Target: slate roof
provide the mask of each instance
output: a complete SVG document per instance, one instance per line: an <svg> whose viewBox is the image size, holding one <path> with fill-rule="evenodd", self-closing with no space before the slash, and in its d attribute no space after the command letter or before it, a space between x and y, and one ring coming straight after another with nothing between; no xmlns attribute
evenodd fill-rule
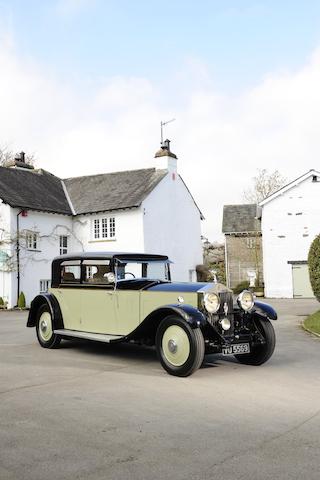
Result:
<svg viewBox="0 0 320 480"><path fill-rule="evenodd" d="M139 207L143 201L167 174L168 170L159 170L154 168L134 170L87 176L67 178L63 180L44 170L36 170L0 167L0 198L6 203L13 207L70 215L86 214ZM202 219L204 218L199 208L193 198Z"/></svg>
<svg viewBox="0 0 320 480"><path fill-rule="evenodd" d="M70 178L63 180L72 204L76 214L94 213L104 211L131 208L140 206L142 202L155 187L167 174L167 170L156 170L154 167L149 169L144 169L118 172L112 173Z"/></svg>
<svg viewBox="0 0 320 480"><path fill-rule="evenodd" d="M13 207L71 215L72 213L67 199L64 192L61 180L48 172L44 170L32 170L0 167L0 198L6 203Z"/></svg>
<svg viewBox="0 0 320 480"><path fill-rule="evenodd" d="M224 205L223 210L223 221L222 230L224 234L237 233L261 232L261 219L257 219L257 208L258 208L256 204L240 204L238 205Z"/></svg>

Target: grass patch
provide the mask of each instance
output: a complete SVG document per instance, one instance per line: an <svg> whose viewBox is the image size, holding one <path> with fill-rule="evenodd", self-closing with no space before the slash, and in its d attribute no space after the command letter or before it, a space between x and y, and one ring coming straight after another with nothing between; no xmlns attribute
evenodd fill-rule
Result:
<svg viewBox="0 0 320 480"><path fill-rule="evenodd" d="M303 323L305 328L311 331L320 335L320 311L318 311L316 312L305 319Z"/></svg>

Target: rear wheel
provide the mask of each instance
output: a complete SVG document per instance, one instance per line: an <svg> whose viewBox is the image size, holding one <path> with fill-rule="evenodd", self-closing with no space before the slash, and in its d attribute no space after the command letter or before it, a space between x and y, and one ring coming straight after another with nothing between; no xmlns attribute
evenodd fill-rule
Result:
<svg viewBox="0 0 320 480"><path fill-rule="evenodd" d="M266 362L272 355L274 351L276 342L275 333L272 325L269 320L263 320L255 319L255 321L257 328L263 337L266 343L259 345L252 346L252 350L251 353L239 355L235 355L235 357L240 363L252 365L260 365Z"/></svg>
<svg viewBox="0 0 320 480"><path fill-rule="evenodd" d="M169 374L177 376L185 377L190 375L202 365L205 347L202 333L199 328L193 329L184 321L179 317L173 315L163 319L158 328L156 336L156 348L159 359L163 367Z"/></svg>
<svg viewBox="0 0 320 480"><path fill-rule="evenodd" d="M36 327L37 337L39 342L42 347L47 348L55 348L60 344L61 340L61 336L54 333L53 328L52 314L51 313L48 305L44 303L38 310L37 314Z"/></svg>

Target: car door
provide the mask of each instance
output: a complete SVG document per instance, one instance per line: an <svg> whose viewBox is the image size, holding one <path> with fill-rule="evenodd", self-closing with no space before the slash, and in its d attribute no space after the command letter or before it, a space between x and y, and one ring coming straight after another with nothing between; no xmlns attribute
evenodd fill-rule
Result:
<svg viewBox="0 0 320 480"><path fill-rule="evenodd" d="M82 329L87 332L104 334L117 335L117 323L115 307L116 303L116 293L114 289L114 283L109 283L108 276L110 272L110 260L84 260L82 269L83 273L81 304L81 317Z"/></svg>
<svg viewBox="0 0 320 480"><path fill-rule="evenodd" d="M121 335L127 335L137 328L140 322L140 290L115 290L115 298L114 305L115 303L116 323L116 334Z"/></svg>
<svg viewBox="0 0 320 480"><path fill-rule="evenodd" d="M70 261L66 261L61 264L60 281L59 287L51 289L52 292L57 299L61 310L65 329L76 330L81 330L81 295L82 297L80 282L80 260L74 260Z"/></svg>

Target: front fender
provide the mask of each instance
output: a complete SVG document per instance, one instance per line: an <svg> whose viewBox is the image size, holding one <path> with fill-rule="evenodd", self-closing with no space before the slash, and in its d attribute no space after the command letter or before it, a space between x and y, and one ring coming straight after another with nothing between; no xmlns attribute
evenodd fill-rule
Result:
<svg viewBox="0 0 320 480"><path fill-rule="evenodd" d="M54 329L62 329L64 328L62 315L59 304L56 298L52 294L48 293L44 293L35 297L31 303L26 327L35 327L36 323L38 309L44 304L47 304L50 310L51 316L52 316L53 326Z"/></svg>
<svg viewBox="0 0 320 480"><path fill-rule="evenodd" d="M148 315L150 316L159 311L165 311L169 314L177 314L182 318L193 328L204 326L206 322L205 316L197 308L187 304L170 304L155 310L155 311Z"/></svg>
<svg viewBox="0 0 320 480"><path fill-rule="evenodd" d="M190 328L196 328L204 326L206 323L205 316L196 308L190 305L182 304L171 304L169 305L165 305L151 312L133 332L126 336L127 340L143 338L148 338L154 341L157 329L161 321L166 317L170 315L178 315L192 327Z"/></svg>
<svg viewBox="0 0 320 480"><path fill-rule="evenodd" d="M276 312L272 306L263 302L255 301L253 313L254 311L261 319L266 318L274 320L277 320L278 317Z"/></svg>

